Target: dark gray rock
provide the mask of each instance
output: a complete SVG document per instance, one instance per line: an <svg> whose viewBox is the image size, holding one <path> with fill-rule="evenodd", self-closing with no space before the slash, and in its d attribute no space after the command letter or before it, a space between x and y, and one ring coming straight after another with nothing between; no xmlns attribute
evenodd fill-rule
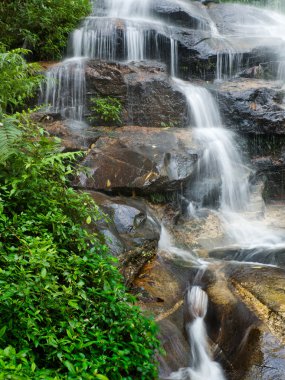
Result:
<svg viewBox="0 0 285 380"><path fill-rule="evenodd" d="M90 61L87 66L86 71L87 92L89 99L96 96L105 97L110 96L118 98L121 102L123 106L123 111L122 118L124 124L139 125L152 127L173 126L181 127L187 125L187 106L183 95L179 92L173 89L164 65L151 63L150 65L136 64L131 65L125 64L105 63L97 61Z"/></svg>
<svg viewBox="0 0 285 380"><path fill-rule="evenodd" d="M266 156L256 157L251 160L252 165L256 171L256 176L262 176L266 179L265 183L265 187L263 195L266 200L285 200L285 190L284 186L285 180L285 161L282 156L277 159L273 156Z"/></svg>
<svg viewBox="0 0 285 380"><path fill-rule="evenodd" d="M156 17L158 17L163 20L168 24L180 26L191 29L196 29L202 27L209 30L206 11L202 4L197 2L180 3L176 3L170 0L160 0L158 1L154 1L152 5L152 11Z"/></svg>
<svg viewBox="0 0 285 380"><path fill-rule="evenodd" d="M276 265L280 267L285 267L285 247L281 248L268 247L264 246L266 247L248 248L232 247L218 248L208 253L210 258L220 259L230 261L253 262L261 263L266 264Z"/></svg>
<svg viewBox="0 0 285 380"><path fill-rule="evenodd" d="M145 262L145 254L142 264L140 254L143 249L149 250L152 254L157 245L160 235L160 224L142 199L138 199L121 197L110 197L104 194L96 192L90 192L90 194L100 208L107 216L108 220L102 220L96 224L98 231L104 235L106 242L110 249L112 254L116 256L123 255L124 260L132 260L135 252L136 262L139 269ZM127 257L125 252L129 252Z"/></svg>
<svg viewBox="0 0 285 380"><path fill-rule="evenodd" d="M217 97L221 112L224 117L224 122L226 126L238 132L246 134L266 134L285 135L285 107L283 100L285 93L280 84L281 83L255 79L243 79L235 79L231 81L219 83L214 91Z"/></svg>

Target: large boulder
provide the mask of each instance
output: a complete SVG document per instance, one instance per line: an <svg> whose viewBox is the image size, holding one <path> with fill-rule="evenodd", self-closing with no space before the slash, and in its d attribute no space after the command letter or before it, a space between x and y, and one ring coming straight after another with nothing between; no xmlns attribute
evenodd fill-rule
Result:
<svg viewBox="0 0 285 380"><path fill-rule="evenodd" d="M178 91L173 88L165 67L164 65L152 63L148 64L140 64L106 63L98 61L89 61L86 67L86 78L88 99L95 97L105 97L110 96L119 99L123 107L122 120L124 124L133 125L138 125L152 127L159 127L172 126L181 127L187 125L187 105L184 96ZM92 117L89 103L89 111Z"/></svg>
<svg viewBox="0 0 285 380"><path fill-rule="evenodd" d="M192 140L191 130L169 128L165 129L137 127L131 126L110 130L108 136L98 138L91 148L86 158L82 161L82 165L88 169L89 173L82 172L73 182L76 187L92 190L129 194L135 192L139 194L164 193L180 189L182 184L187 182L193 171L198 155L198 151Z"/></svg>

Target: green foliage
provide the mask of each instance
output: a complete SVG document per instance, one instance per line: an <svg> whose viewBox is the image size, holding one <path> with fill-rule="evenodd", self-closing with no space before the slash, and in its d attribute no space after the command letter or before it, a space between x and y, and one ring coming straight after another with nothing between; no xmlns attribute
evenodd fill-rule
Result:
<svg viewBox="0 0 285 380"><path fill-rule="evenodd" d="M11 49L23 46L33 51L35 59L41 60L54 59L58 59L61 57L67 41L68 35L76 26L81 18L85 17L91 11L90 0L85 0L8 0L0 2L0 40L6 45L8 49Z"/></svg>
<svg viewBox="0 0 285 380"><path fill-rule="evenodd" d="M121 102L117 99L109 96L108 97L100 98L92 98L91 101L93 105L90 110L93 111L95 117L90 118L92 119L97 119L97 118L101 121L109 123L114 123L121 124L122 122L121 118L122 108Z"/></svg>
<svg viewBox="0 0 285 380"><path fill-rule="evenodd" d="M154 353L158 346L155 324L143 316L138 308L134 306L134 299L127 294L113 258L107 256L107 248L97 238L96 234L88 232L83 226L88 224L89 228L103 216L88 194L76 192L69 184L69 178L76 169L76 160L82 153L60 153L59 141L52 139L30 122L29 115L17 114L14 122L21 134L17 136L13 153L6 158L5 166L0 164L0 355L0 379L99 379L104 380L135 379L148 380L155 379L157 374Z"/></svg>
<svg viewBox="0 0 285 380"><path fill-rule="evenodd" d="M17 140L20 137L21 133L17 126L17 121L16 117L4 115L0 109L0 164L4 164L9 157L16 152L14 147Z"/></svg>
<svg viewBox="0 0 285 380"><path fill-rule="evenodd" d="M161 127L164 128L174 128L176 126L176 122L168 121L170 122L163 122L163 120L160 124Z"/></svg>
<svg viewBox="0 0 285 380"><path fill-rule="evenodd" d="M24 54L28 54L29 51L25 49L17 49L10 51L6 51L0 44L0 111L12 110L16 107L22 106L26 100L34 95L43 77L36 75L39 68L36 64L28 64L22 56Z"/></svg>

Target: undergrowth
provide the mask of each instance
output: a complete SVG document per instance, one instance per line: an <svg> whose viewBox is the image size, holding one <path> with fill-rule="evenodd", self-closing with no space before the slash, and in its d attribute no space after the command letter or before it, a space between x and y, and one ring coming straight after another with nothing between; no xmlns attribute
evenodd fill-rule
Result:
<svg viewBox="0 0 285 380"><path fill-rule="evenodd" d="M156 325L144 316L134 304L134 298L127 294L113 258L109 256L105 245L97 239L96 234L88 232L84 226L94 223L103 217L97 206L87 194L77 192L70 186L69 179L76 169L76 161L82 153L60 153L59 141L51 138L31 122L28 114L22 113L9 118L10 127L13 127L13 148L8 148L0 163L0 366L0 379L102 379L146 379L155 379L157 374L154 356L159 344L156 335ZM2 114L2 128L7 121Z"/></svg>

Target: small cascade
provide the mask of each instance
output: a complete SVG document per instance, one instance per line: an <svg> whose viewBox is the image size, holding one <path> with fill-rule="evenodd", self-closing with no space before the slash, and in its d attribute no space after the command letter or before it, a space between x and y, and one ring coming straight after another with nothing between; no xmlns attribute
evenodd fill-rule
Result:
<svg viewBox="0 0 285 380"><path fill-rule="evenodd" d="M46 84L42 92L41 103L45 103L47 106L47 112L58 113L62 115L63 117L81 121L83 117L85 102L85 86L84 59L71 58L73 59L68 59L50 69L46 75Z"/></svg>
<svg viewBox="0 0 285 380"><path fill-rule="evenodd" d="M248 176L249 172L243 164L235 142L235 137L233 133L223 128L221 119L217 105L210 93L204 88L192 85L177 79L173 79L179 88L185 95L188 102L192 121L195 127L194 132L194 136L200 145L204 147L203 155L200 159L198 164L195 183L191 191L196 202L198 201L202 206L208 196L217 190L220 194L219 202L221 209L240 210L246 207L248 201L249 193Z"/></svg>
<svg viewBox="0 0 285 380"><path fill-rule="evenodd" d="M192 123L196 126L193 130L195 139L203 148L203 153L198 162L194 181L191 185L189 191L189 203L188 212L193 219L197 216L197 207L214 207L219 209L218 215L223 223L228 242L250 250L252 254L252 261L259 259L261 250L271 250L275 247L280 249L285 247L284 232L268 228L260 218L260 208L264 206L262 202L257 202L253 199L249 182L249 178L252 172L243 162L236 143L234 134L223 127L217 104L209 92L205 89L182 81L176 78L172 78L180 90L184 93L189 105Z"/></svg>
<svg viewBox="0 0 285 380"><path fill-rule="evenodd" d="M171 236L167 230L164 225L161 225L161 229L160 238L158 245L159 251L162 251L167 253L173 258L175 258L183 261L188 263L192 263L192 265L196 265L200 267L203 267L206 263L193 254L188 250L186 250L179 248L174 244Z"/></svg>
<svg viewBox="0 0 285 380"><path fill-rule="evenodd" d="M101 59L109 61L114 61L116 57L117 43L117 28L114 22L110 22L108 19L90 16L85 21L83 25L80 29L75 30L72 35L72 55L79 57L84 57Z"/></svg>
<svg viewBox="0 0 285 380"><path fill-rule="evenodd" d="M109 61L121 60L134 61L140 61L146 59L148 55L148 47L150 40L150 34L151 26L149 25L150 17L150 1L139 2L132 0L105 0L104 4L105 8L105 12L102 17L102 10L98 11L95 3L93 15L85 19L81 27L74 31L72 38L72 54L76 56L83 56L95 59L101 59ZM158 26L153 29L157 30Z"/></svg>
<svg viewBox="0 0 285 380"><path fill-rule="evenodd" d="M190 351L191 355L190 366L187 368L182 368L170 375L169 379L174 380L225 380L221 366L211 358L206 329L204 319L207 313L208 301L208 295L198 286L194 286L187 291L186 300L186 305L190 319L190 321L186 325L186 330L187 332L191 350Z"/></svg>

